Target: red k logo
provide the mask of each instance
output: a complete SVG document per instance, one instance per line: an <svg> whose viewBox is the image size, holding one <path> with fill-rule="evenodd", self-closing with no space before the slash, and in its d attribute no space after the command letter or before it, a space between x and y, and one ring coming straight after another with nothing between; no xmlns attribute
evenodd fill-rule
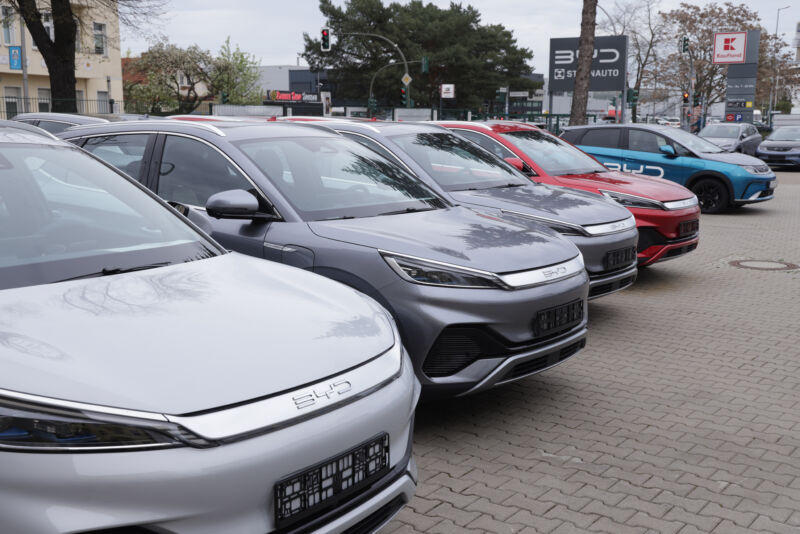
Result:
<svg viewBox="0 0 800 534"><path fill-rule="evenodd" d="M723 49L725 51L731 51L735 50L735 48L733 44L736 39L737 38L724 38Z"/></svg>

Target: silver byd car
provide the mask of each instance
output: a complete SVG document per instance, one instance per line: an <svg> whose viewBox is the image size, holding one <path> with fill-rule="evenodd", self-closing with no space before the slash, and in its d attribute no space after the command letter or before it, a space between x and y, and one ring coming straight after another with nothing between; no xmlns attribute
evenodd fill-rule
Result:
<svg viewBox="0 0 800 534"><path fill-rule="evenodd" d="M588 283L579 249L551 230L527 219L513 222L452 205L412 175L371 150L332 131L289 123L187 122L172 120L76 127L61 134L143 182L232 250L310 270L342 282L375 298L394 315L424 390L442 395L467 394L545 370L576 354L585 345Z"/></svg>
<svg viewBox="0 0 800 534"><path fill-rule="evenodd" d="M370 532L382 526L414 493L416 473L411 456L412 418L420 389L391 317L375 301L343 285L305 271L226 252L144 188L66 142L18 129L0 126L0 512L0 532L11 534L90 533L185 534L295 532Z"/></svg>

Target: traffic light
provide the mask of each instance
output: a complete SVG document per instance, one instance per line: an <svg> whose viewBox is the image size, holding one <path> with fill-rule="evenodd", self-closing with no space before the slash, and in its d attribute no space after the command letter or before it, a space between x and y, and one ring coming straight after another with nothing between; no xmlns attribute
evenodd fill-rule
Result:
<svg viewBox="0 0 800 534"><path fill-rule="evenodd" d="M684 91L682 95L684 105L689 103L689 93L688 91Z"/></svg>
<svg viewBox="0 0 800 534"><path fill-rule="evenodd" d="M408 101L408 91L407 86L403 85L400 90L401 94L401 102L403 106L406 106Z"/></svg>
<svg viewBox="0 0 800 534"><path fill-rule="evenodd" d="M331 50L330 37L330 29L326 27L321 29L321 52L328 52Z"/></svg>
<svg viewBox="0 0 800 534"><path fill-rule="evenodd" d="M223 104L227 104L228 102L228 94L226 91L222 91L221 94L221 103Z"/></svg>
<svg viewBox="0 0 800 534"><path fill-rule="evenodd" d="M633 105L635 105L638 101L638 97L639 93L637 89L632 88L628 88L627 93L627 102Z"/></svg>
<svg viewBox="0 0 800 534"><path fill-rule="evenodd" d="M702 97L700 94L696 93L694 95L693 102L693 106L696 107L701 105L702 101Z"/></svg>
<svg viewBox="0 0 800 534"><path fill-rule="evenodd" d="M689 39L687 36L683 36L681 40L681 52L686 54L689 50Z"/></svg>
<svg viewBox="0 0 800 534"><path fill-rule="evenodd" d="M612 97L611 96L610 102L611 106L616 107L617 103L617 101L616 96Z"/></svg>

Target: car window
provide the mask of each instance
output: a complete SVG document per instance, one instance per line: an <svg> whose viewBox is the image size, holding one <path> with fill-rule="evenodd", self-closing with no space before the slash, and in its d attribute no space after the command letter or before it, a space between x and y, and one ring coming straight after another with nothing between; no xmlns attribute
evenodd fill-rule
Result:
<svg viewBox="0 0 800 534"><path fill-rule="evenodd" d="M603 172L607 170L593 158L566 142L542 130L521 130L504 132L500 135L515 145L517 149L523 152L547 173L553 176L599 172Z"/></svg>
<svg viewBox="0 0 800 534"><path fill-rule="evenodd" d="M349 132L339 132L343 135L358 142L364 146L376 152L390 161L400 163L405 170L405 167L396 156L374 140L362 135Z"/></svg>
<svg viewBox="0 0 800 534"><path fill-rule="evenodd" d="M586 132L580 142L581 145L605 148L619 148L621 128L595 128Z"/></svg>
<svg viewBox="0 0 800 534"><path fill-rule="evenodd" d="M62 132L68 128L72 126L72 124L61 122L52 121L44 120L39 120L38 127L43 129L51 133L56 134Z"/></svg>
<svg viewBox="0 0 800 534"><path fill-rule="evenodd" d="M755 135L759 133L758 132L755 126L752 125L748 125L747 134L749 136Z"/></svg>
<svg viewBox="0 0 800 534"><path fill-rule="evenodd" d="M584 131L583 129L574 129L572 130L566 130L561 134L561 138L571 143L576 144L580 144L576 142Z"/></svg>
<svg viewBox="0 0 800 534"><path fill-rule="evenodd" d="M634 151L657 153L661 153L659 147L671 144L664 136L649 131L634 129L630 129L628 137L628 149Z"/></svg>
<svg viewBox="0 0 800 534"><path fill-rule="evenodd" d="M493 139L481 133L469 130L455 129L454 131L459 134L487 150L491 152L497 157L502 159L509 158L518 158L515 154Z"/></svg>
<svg viewBox="0 0 800 534"><path fill-rule="evenodd" d="M240 171L215 149L200 141L180 136L168 135L165 141L164 149L159 170L159 178L157 188L157 194L166 200L193 206L204 206L210 196L219 192L235 189L252 190L253 186Z"/></svg>
<svg viewBox="0 0 800 534"><path fill-rule="evenodd" d="M143 163L150 134L130 134L128 135L117 135L93 137L88 138L83 148L98 157L137 180L142 180Z"/></svg>

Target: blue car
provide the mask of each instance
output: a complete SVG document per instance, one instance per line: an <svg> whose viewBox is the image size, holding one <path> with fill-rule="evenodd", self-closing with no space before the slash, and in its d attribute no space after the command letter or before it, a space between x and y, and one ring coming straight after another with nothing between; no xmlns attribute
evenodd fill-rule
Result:
<svg viewBox="0 0 800 534"><path fill-rule="evenodd" d="M717 146L699 137L682 130L666 126L641 124L619 125L614 124L567 127L561 137L593 156L610 169L671 180L688 188L697 195L702 213L717 213L729 207L770 200L774 197L774 191L777 183L775 174L764 162L754 157L738 153L727 153Z"/></svg>

